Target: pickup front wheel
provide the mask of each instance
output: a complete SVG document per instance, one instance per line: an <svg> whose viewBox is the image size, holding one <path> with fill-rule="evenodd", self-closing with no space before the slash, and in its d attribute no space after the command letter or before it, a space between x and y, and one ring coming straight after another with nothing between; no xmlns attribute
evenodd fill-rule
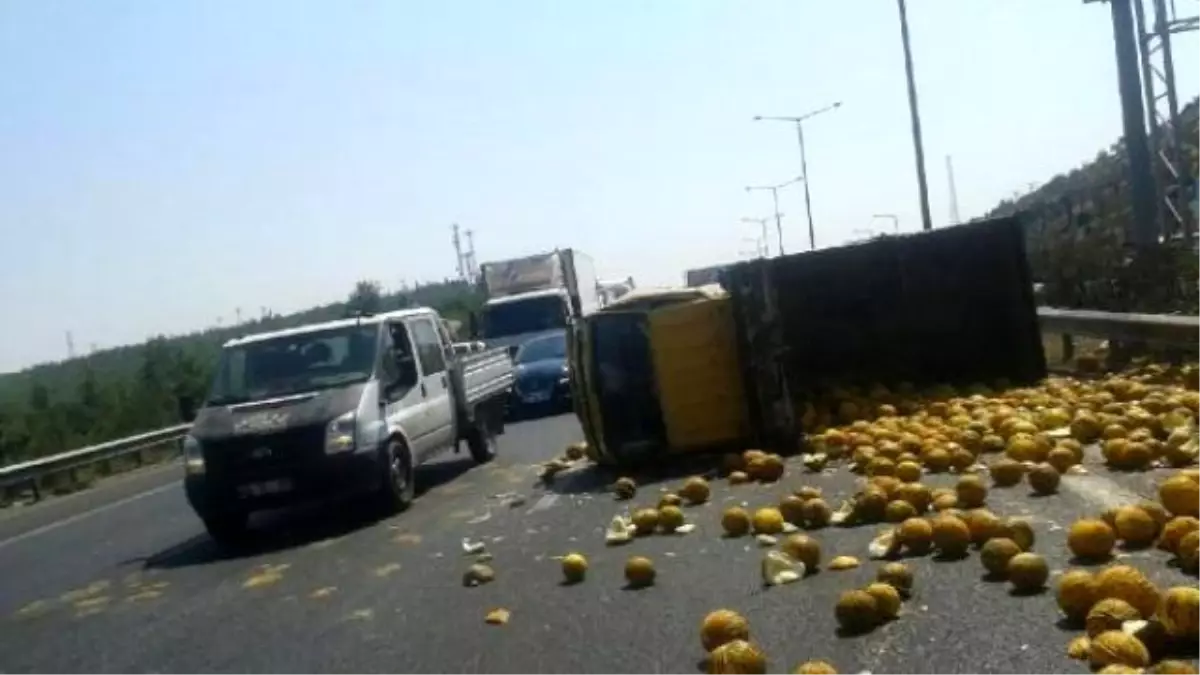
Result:
<svg viewBox="0 0 1200 675"><path fill-rule="evenodd" d="M415 497L415 477L410 455L403 443L392 439L383 450L385 476L380 496L383 508L391 514L408 509Z"/></svg>

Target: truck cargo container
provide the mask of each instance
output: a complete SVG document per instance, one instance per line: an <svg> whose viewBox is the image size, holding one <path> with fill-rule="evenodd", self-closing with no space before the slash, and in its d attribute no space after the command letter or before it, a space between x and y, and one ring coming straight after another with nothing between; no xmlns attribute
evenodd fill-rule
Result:
<svg viewBox="0 0 1200 675"><path fill-rule="evenodd" d="M573 319L593 313L600 304L598 282L594 264L590 257L578 250L568 248L519 258L485 263L481 267L482 282L487 298L476 327L479 337L490 347L506 347L512 352L528 340L565 329Z"/></svg>
<svg viewBox="0 0 1200 675"><path fill-rule="evenodd" d="M631 296L581 321L571 333L572 385L578 414L597 460L618 464L707 449L759 447L788 453L800 447L805 431L802 421L806 407L836 387L963 385L1004 381L1014 384L1030 383L1045 377L1046 367L1021 230L1015 219L998 219L813 252L737 263L721 273L722 293L702 287Z"/></svg>

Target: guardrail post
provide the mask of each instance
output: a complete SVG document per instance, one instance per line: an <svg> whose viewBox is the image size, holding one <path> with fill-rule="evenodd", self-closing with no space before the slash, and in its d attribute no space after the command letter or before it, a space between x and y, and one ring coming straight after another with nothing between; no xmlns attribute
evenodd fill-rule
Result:
<svg viewBox="0 0 1200 675"><path fill-rule="evenodd" d="M1108 367L1112 370L1118 370L1128 365L1132 360L1134 351L1132 343L1121 340L1109 340L1109 352Z"/></svg>
<svg viewBox="0 0 1200 675"><path fill-rule="evenodd" d="M41 501L41 496L40 489L37 478L30 478L30 483L32 490L34 502Z"/></svg>
<svg viewBox="0 0 1200 675"><path fill-rule="evenodd" d="M1060 335L1062 357L1063 363L1068 363L1074 359L1075 351L1075 347L1072 335L1064 333Z"/></svg>

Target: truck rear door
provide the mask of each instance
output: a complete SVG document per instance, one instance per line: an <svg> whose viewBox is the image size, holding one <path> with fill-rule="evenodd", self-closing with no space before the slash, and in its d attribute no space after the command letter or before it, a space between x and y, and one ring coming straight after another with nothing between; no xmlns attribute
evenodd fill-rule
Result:
<svg viewBox="0 0 1200 675"><path fill-rule="evenodd" d="M419 358L421 378L419 388L424 397L426 422L429 426L431 452L451 445L456 439L454 423L454 403L450 386L446 356L437 326L432 318L422 317L408 320L414 346Z"/></svg>

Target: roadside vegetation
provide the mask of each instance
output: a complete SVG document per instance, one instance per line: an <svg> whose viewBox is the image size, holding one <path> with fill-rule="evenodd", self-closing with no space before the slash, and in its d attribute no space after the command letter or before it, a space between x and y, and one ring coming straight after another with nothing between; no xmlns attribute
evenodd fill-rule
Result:
<svg viewBox="0 0 1200 675"><path fill-rule="evenodd" d="M1034 278L1043 284L1043 303L1055 307L1093 309L1120 312L1173 313L1197 314L1200 272L1196 248L1177 232L1156 250L1144 253L1139 265L1124 244L1124 231L1130 215L1127 159L1122 142L1117 142L1077 169L1058 175L1029 192L1001 202L986 215L992 217L1020 214L1026 220L1028 253ZM1184 200L1195 214L1197 196L1198 156L1197 142L1200 106L1195 99L1181 111L1185 182Z"/></svg>

